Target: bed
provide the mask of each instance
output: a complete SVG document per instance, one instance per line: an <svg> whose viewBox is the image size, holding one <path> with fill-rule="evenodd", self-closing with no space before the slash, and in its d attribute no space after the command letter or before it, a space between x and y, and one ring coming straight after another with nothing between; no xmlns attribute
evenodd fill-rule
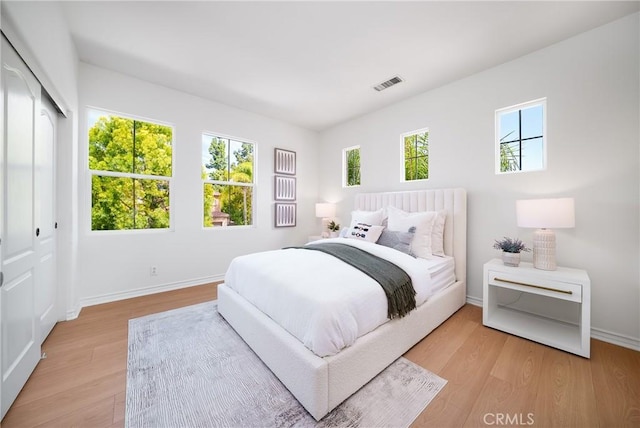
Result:
<svg viewBox="0 0 640 428"><path fill-rule="evenodd" d="M353 343L336 353L322 357L311 351L299 338L285 330L275 321L225 283L218 287L218 308L220 313L315 419L319 420L379 373L464 305L466 298L466 193L463 189L444 189L358 194L355 198L354 210L373 211L395 207L410 213L446 210L446 220L444 224L444 254L454 259L455 282L428 296L425 302L405 316L393 319L357 338Z"/></svg>

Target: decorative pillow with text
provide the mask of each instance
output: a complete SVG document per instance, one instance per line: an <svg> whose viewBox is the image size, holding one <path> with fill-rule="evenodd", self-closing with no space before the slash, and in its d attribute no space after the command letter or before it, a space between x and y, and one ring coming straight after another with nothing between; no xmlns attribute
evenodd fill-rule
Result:
<svg viewBox="0 0 640 428"><path fill-rule="evenodd" d="M374 243L378 240L384 229L383 226L369 224L367 223L357 222L352 224L348 231L347 230L346 238L363 240Z"/></svg>

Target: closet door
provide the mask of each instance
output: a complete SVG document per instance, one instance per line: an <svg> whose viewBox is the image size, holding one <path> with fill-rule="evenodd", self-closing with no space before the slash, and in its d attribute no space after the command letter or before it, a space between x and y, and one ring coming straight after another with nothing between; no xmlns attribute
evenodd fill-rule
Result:
<svg viewBox="0 0 640 428"><path fill-rule="evenodd" d="M45 97L41 97L41 109L38 119L38 124L34 157L35 163L35 190L34 197L37 263L36 267L35 308L39 320L40 342L41 345L59 319L57 304L56 261L55 216L55 155L57 124L57 113L49 100Z"/></svg>
<svg viewBox="0 0 640 428"><path fill-rule="evenodd" d="M40 85L10 45L2 38L2 46L3 134L3 180L0 192L2 207L0 211L2 238L2 254L1 267L4 277L1 293L2 339L1 349L2 389L1 409L3 417L39 361L40 347L39 323L35 312L35 268L37 263L34 203L34 152L36 128L40 114Z"/></svg>

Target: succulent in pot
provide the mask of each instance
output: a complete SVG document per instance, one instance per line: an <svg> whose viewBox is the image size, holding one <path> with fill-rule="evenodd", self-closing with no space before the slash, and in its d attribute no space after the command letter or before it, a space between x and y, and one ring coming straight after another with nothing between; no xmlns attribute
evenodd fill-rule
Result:
<svg viewBox="0 0 640 428"><path fill-rule="evenodd" d="M340 224L338 224L334 221L333 220L328 223L327 228L329 229L331 238L332 237L337 237L340 229Z"/></svg>

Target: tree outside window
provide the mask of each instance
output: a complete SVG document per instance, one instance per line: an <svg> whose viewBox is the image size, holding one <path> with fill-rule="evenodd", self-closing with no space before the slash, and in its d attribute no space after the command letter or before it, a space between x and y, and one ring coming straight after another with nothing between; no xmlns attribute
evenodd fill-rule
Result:
<svg viewBox="0 0 640 428"><path fill-rule="evenodd" d="M496 144L497 148L496 165L496 173L505 173L544 170L546 161L546 146L545 142L546 130L545 108L546 100L541 99L502 109L496 111Z"/></svg>
<svg viewBox="0 0 640 428"><path fill-rule="evenodd" d="M91 230L102 230L164 229L170 227L170 193L172 170L172 127L109 114L105 112L89 110L89 141L88 160L91 177Z"/></svg>
<svg viewBox="0 0 640 428"><path fill-rule="evenodd" d="M253 225L253 200L255 144L228 138L204 134L202 138L202 145L203 151L202 160L203 198L203 223L204 227Z"/></svg>
<svg viewBox="0 0 640 428"><path fill-rule="evenodd" d="M429 133L427 128L407 133L402 135L403 151L404 177L404 181L425 180L429 178Z"/></svg>
<svg viewBox="0 0 640 428"><path fill-rule="evenodd" d="M361 182L360 161L360 146L354 146L343 150L343 177L344 175L343 183L344 187L360 186Z"/></svg>

